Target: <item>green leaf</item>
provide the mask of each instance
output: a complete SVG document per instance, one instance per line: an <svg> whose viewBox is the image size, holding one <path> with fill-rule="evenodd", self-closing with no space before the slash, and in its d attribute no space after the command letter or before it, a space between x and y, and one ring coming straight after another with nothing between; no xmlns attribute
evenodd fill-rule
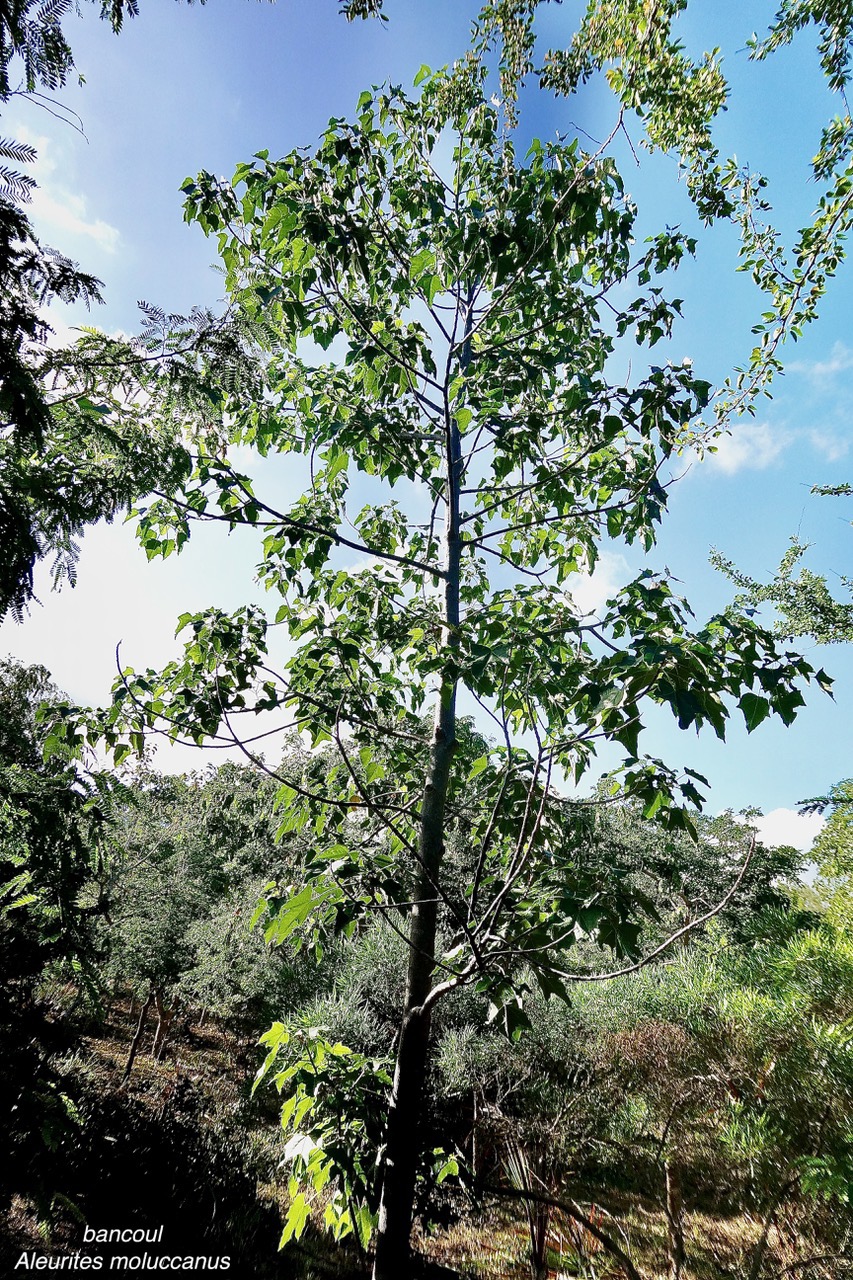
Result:
<svg viewBox="0 0 853 1280"><path fill-rule="evenodd" d="M294 1197L290 1203L280 1241L279 1248L283 1248L291 1239L299 1239L303 1233L308 1221L310 1212L308 1204L303 1193L299 1192Z"/></svg>
<svg viewBox="0 0 853 1280"><path fill-rule="evenodd" d="M747 693L739 701L739 706L743 714L747 729L750 733L768 717L771 708L769 700L753 693Z"/></svg>
<svg viewBox="0 0 853 1280"><path fill-rule="evenodd" d="M468 781L472 780L484 771L488 767L489 761L488 755L483 755L473 762L468 774Z"/></svg>

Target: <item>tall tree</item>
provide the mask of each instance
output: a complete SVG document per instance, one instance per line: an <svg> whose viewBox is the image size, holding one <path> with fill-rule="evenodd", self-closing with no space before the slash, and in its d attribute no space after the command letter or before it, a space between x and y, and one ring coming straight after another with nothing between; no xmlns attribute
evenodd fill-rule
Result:
<svg viewBox="0 0 853 1280"><path fill-rule="evenodd" d="M494 1015L516 1032L529 983L566 995L561 946L584 935L631 955L641 902L624 883L593 875L565 840L563 785L584 778L602 741L622 748L621 790L671 830L689 828L701 778L643 754L640 743L646 706L668 705L683 730L708 724L722 738L733 704L752 730L772 712L791 722L813 669L745 615L718 616L697 629L664 573L642 572L592 617L573 603L572 585L595 566L603 538L651 547L667 501L666 462L702 439L710 389L688 363L646 364L643 352L667 336L679 310L663 286L693 242L668 229L637 252L633 239L635 214L612 160L573 141L534 145L520 160L491 100L483 60L472 54L447 73L422 72L414 101L397 88L362 94L354 122L332 121L317 152L241 164L231 185L204 173L185 184L188 217L218 239L231 299L258 351L252 387L227 384L199 350L184 357L182 378L147 390L146 413L156 421L173 421L194 375L217 390L199 427L185 409L192 469L179 490L139 509L140 534L149 557L179 549L199 520L254 527L264 537L260 579L280 602L273 618L290 640L289 655L276 670L267 654L268 619L256 608L182 616L185 656L159 673L124 673L106 713L61 712L53 736L73 742L103 736L121 758L154 727L195 740L233 741L254 757L253 736L234 717L283 708L318 749L300 774L276 770L284 826L314 832L306 883L296 892L270 888L270 941L358 929L378 912L407 940L408 978L377 1181L359 1190L377 1222L376 1280L407 1275L432 1009L447 994L469 983L489 995ZM295 503L283 508L228 456L232 445L303 464L307 486ZM460 731L456 705L463 690L495 727L496 746ZM322 1090L287 1111L314 1134L322 1132ZM303 1170L326 1182L334 1159L317 1143ZM285 1027L270 1033L269 1070L293 1042ZM106 388L101 401L119 421L128 405Z"/></svg>
<svg viewBox="0 0 853 1280"><path fill-rule="evenodd" d="M16 166L36 160L32 146L0 137L0 546L0 619L9 612L19 620L33 598L33 569L40 558L54 556L54 581L75 578L76 538L88 524L113 515L168 474L169 462L163 440L126 438L108 428L96 406L61 372L62 361L50 347L53 332L45 311L53 301L99 303L101 282L58 251L41 245L21 206L30 200L35 181ZM42 103L65 84L73 66L73 54L62 24L73 9L71 0L0 0L0 105L21 94ZM136 0L104 0L101 13L118 31L125 12L136 13Z"/></svg>

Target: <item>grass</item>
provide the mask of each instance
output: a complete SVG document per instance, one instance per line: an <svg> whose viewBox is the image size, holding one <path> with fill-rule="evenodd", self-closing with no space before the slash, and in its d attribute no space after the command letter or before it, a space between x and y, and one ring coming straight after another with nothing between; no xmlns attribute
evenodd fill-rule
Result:
<svg viewBox="0 0 853 1280"><path fill-rule="evenodd" d="M441 1232L419 1238L419 1247L431 1258L449 1267L455 1267L465 1280L530 1280L527 1233L521 1215L502 1207L464 1220ZM745 1214L724 1215L693 1211L685 1216L686 1263L681 1280L746 1280L752 1251L761 1233L761 1224ZM625 1245L639 1272L648 1280L670 1280L666 1254L667 1226L664 1212L643 1202L640 1197L622 1196L619 1205L611 1204L615 1217L605 1225ZM624 1271L593 1239L580 1237L558 1214L549 1238L549 1280L624 1280ZM786 1229L771 1232L762 1280L806 1276L813 1280L838 1280L839 1275L834 1262L805 1266L808 1259L820 1255L822 1248L797 1233L789 1224Z"/></svg>

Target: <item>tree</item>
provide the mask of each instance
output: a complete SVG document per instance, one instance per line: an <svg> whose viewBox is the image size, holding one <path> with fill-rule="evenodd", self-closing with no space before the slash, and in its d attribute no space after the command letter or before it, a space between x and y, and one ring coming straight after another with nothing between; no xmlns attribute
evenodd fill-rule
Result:
<svg viewBox="0 0 853 1280"><path fill-rule="evenodd" d="M624 384L613 377L623 342L650 348L669 335L680 308L663 287L694 242L668 229L639 251L633 245L634 210L611 159L572 142L536 143L520 161L485 85L490 27L471 56L446 73L422 72L415 101L396 89L363 93L355 122L332 121L315 156L298 151L276 162L263 152L225 184L205 173L185 184L188 218L217 237L234 314L242 316L246 361L257 352L250 385L226 381L200 348L186 353L179 381L146 384L146 414L160 424L185 416L192 474L138 512L141 539L150 557L181 549L197 520L255 527L264 537L260 579L281 601L274 618L294 646L278 671L267 657L268 620L257 608L182 616L185 656L162 672L124 673L109 711L86 718L65 707L54 733L72 743L103 736L121 759L157 726L175 737L236 743L257 759L235 716L286 708L315 748L302 772L276 771L284 830L312 831L315 851L297 893L271 888L269 940L355 932L378 913L407 940L408 982L378 1181L364 1191L367 1209L378 1209L377 1278L405 1275L419 1154L417 1132L434 1006L459 987L476 986L511 1033L521 1026L527 986L565 996L561 947L581 934L633 955L642 903L629 886L588 873L566 841L564 783L583 779L602 740L624 749L621 790L667 829L689 829L703 779L640 752L645 706L669 705L682 729L709 725L722 737L734 703L751 731L772 713L793 720L812 669L743 612L733 611L697 628L664 574L646 570L614 596L597 618L572 604L572 577L593 570L604 537L651 547L666 504L666 460L711 438L700 424L711 390L689 365L635 363ZM664 6L652 53L639 47L633 4L593 6L583 42L549 73L562 92L607 62L612 24L620 24L623 108L657 106L648 123L656 144L682 150L696 200L708 218L755 208L755 185L716 159L708 121L726 98L720 75L675 57L669 26L680 5ZM751 265L782 317L716 406L719 429L769 383L783 337L813 316L847 203L788 278L774 275L766 252ZM283 510L227 457L232 444L305 463L306 492ZM460 732L455 705L461 689L492 719L496 746ZM196 377L208 388L208 410L199 426L181 397ZM297 1111L303 1129L322 1131L320 1090ZM525 41L507 47L506 76L524 73ZM326 1182L331 1164L316 1145L305 1168ZM270 1038L269 1070L292 1039L285 1028ZM100 398L116 422L128 407L108 386ZM488 5L502 20L536 5ZM745 216L744 241L754 245L757 229ZM360 511L346 507L351 483Z"/></svg>
<svg viewBox="0 0 853 1280"><path fill-rule="evenodd" d="M730 810L714 816L696 815L696 833L661 831L653 822L643 821L642 805L609 801L596 806L571 806L572 826L567 831L567 843L578 849L587 844L589 861L598 865L603 873L636 879L638 890L647 895L654 922L646 928L646 941L656 944L677 928L698 918L724 898L742 866L754 810L736 817ZM718 914L718 921L736 942L754 939L778 912L791 908L787 886L798 879L804 864L804 855L790 846L765 847L755 836L754 829L749 863L725 907ZM687 933L682 941L686 944L696 940Z"/></svg>
<svg viewBox="0 0 853 1280"><path fill-rule="evenodd" d="M95 957L93 922L103 907L111 836L108 817L111 804L110 782L56 756L46 765L42 759L43 734L36 720L38 707L62 698L43 667L27 667L10 658L0 662L0 897L0 935L6 996L19 1005L29 1003L34 984L53 960L66 965L66 976L80 975Z"/></svg>
<svg viewBox="0 0 853 1280"><path fill-rule="evenodd" d="M822 906L826 908L830 919L843 931L849 930L853 919L853 880L853 781L847 779L834 785L826 796L818 797L808 803L812 810L828 811L828 818L812 845L811 856L818 866L818 874L814 886Z"/></svg>
<svg viewBox="0 0 853 1280"><path fill-rule="evenodd" d="M771 604L777 614L774 626L777 634L791 639L808 636L823 644L850 642L853 637L853 604L838 600L829 588L826 577L801 564L810 546L793 537L774 578L766 583L761 583L739 570L731 560L714 550L710 561L738 587L737 607L759 609L762 605ZM849 486L843 485L814 492L849 493ZM842 575L839 581L849 589L851 580Z"/></svg>
<svg viewBox="0 0 853 1280"><path fill-rule="evenodd" d="M14 1192L32 1197L46 1217L56 1186L52 1147L75 1131L75 1110L54 1068L50 1053L64 1033L47 1014L38 991L48 977L58 978L90 996L97 995L99 970L96 922L103 911L112 843L110 818L113 784L56 755L46 764L41 756L44 734L37 721L38 705L61 697L44 668L0 660L0 1021L4 1050L2 1088L2 1142L7 1155L0 1184L0 1199L4 1206Z"/></svg>
<svg viewBox="0 0 853 1280"><path fill-rule="evenodd" d="M34 147L0 136L0 547L0 620L9 612L19 622L33 599L33 570L39 560L53 556L53 583L76 581L77 539L91 523L112 518L159 482L168 487L171 471L170 438L153 438L137 431L127 437L108 429L97 407L85 395L85 373L95 362L111 367L119 357L120 344L88 342L82 370L69 351L60 356L49 347L53 332L44 311L53 301L100 303L101 282L56 250L40 244L21 206L29 202L36 181L18 167L36 160ZM45 106L65 84L74 67L73 52L62 22L76 9L71 0L0 0L0 106L21 95ZM118 34L126 19L139 15L138 0L97 0L101 16ZM139 352L127 350L121 358L132 365Z"/></svg>
<svg viewBox="0 0 853 1280"><path fill-rule="evenodd" d="M158 479L168 477L169 466L162 442L150 437L126 439L107 429L101 414L80 390L76 398L49 343L53 331L43 312L52 301L99 303L101 282L55 250L41 245L20 205L29 202L35 180L19 170L0 163L0 542L0 619L9 612L19 621L33 597L33 568L46 555L54 555L54 585L63 577L74 583L77 548L74 540L88 524L113 516ZM0 105L21 94L40 102L64 85L73 66L73 55L61 23L73 7L70 0L0 0ZM0 137L0 159L26 165L37 158L32 146ZM101 13L118 31L125 13L137 13L136 0L104 0ZM20 84L13 78L20 68Z"/></svg>
<svg viewBox="0 0 853 1280"><path fill-rule="evenodd" d="M116 818L116 838L122 854L113 861L108 888L110 912L99 933L104 976L145 1002L146 1016L153 1002L160 1020L155 1045L161 1054L175 1009L181 1004L212 1013L256 1034L273 1017L290 1011L306 983L307 957L301 957L301 973L279 953L271 953L260 935L248 928L252 913L272 867L295 880L300 859L296 839L286 851L274 843L275 820L271 812L275 785L256 769L229 764L187 777L163 776L147 768L136 771L128 782L125 803ZM140 1019L139 1041L146 1022Z"/></svg>
<svg viewBox="0 0 853 1280"><path fill-rule="evenodd" d="M755 1280L762 1275L772 1224L783 1214L799 1236L793 1268L827 1265L826 1275L847 1274L849 1233L850 1130L848 1121L853 1061L848 1021L852 1002L850 938L825 925L805 931L789 916L786 935L757 946L739 946L723 932L669 964L578 995L568 1016L577 1020L595 1098L579 1100L593 1115L584 1136L601 1150L610 1138L620 1167L630 1166L633 1185L658 1195L665 1208L669 1231L669 1275L678 1278L687 1262L698 1270L698 1259L685 1258L685 1211L708 1200L753 1214L761 1228L737 1272ZM814 1241L811 1259L798 1253Z"/></svg>

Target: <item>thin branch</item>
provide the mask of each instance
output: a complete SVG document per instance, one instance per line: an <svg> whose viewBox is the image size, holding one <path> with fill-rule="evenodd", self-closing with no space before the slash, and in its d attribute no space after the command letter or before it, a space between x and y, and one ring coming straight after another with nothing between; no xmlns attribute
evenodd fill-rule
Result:
<svg viewBox="0 0 853 1280"><path fill-rule="evenodd" d="M601 974L570 973L549 965L550 970L565 981L578 982L592 982L607 981L632 974L647 966L676 943L681 938L699 928L721 912L731 901L740 886L751 863L756 843L756 838L753 834L747 854L737 877L724 897L712 908L701 916L681 927L639 961L622 969Z"/></svg>
<svg viewBox="0 0 853 1280"><path fill-rule="evenodd" d="M190 504L162 491L154 490L154 496L172 504L198 519L251 527L260 524L264 527L279 525L326 538L334 545L344 547L375 558L400 564L420 571L441 580L446 576L444 570L412 558L385 551L348 539L334 529L280 513L255 497L229 465L227 469L232 478L257 508L264 511L271 517L270 521L260 522L237 518L237 513L201 511Z"/></svg>
<svg viewBox="0 0 853 1280"><path fill-rule="evenodd" d="M539 1204L557 1209L582 1224L622 1266L629 1280L645 1280L644 1276L637 1268L629 1256L616 1241L572 1200L566 1197L554 1197L534 1190L497 1187L490 1184L481 1188L484 1192L495 1196Z"/></svg>

